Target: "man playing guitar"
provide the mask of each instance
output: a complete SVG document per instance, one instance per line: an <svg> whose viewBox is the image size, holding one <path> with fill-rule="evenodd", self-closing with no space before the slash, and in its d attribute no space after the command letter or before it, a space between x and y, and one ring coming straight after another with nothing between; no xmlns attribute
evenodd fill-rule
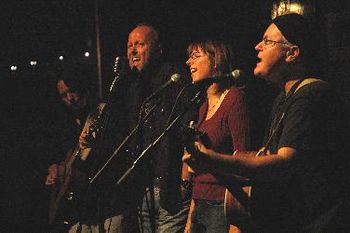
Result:
<svg viewBox="0 0 350 233"><path fill-rule="evenodd" d="M60 101L53 109L53 118L50 127L50 136L52 133L52 144L57 146L53 146L51 164L48 169L48 174L46 178L45 185L51 190L51 194L49 206L49 223L53 232L58 231L59 232L72 230L73 226L79 219L74 201L76 194L77 188L81 189L83 184L83 180L86 179L86 173L77 169L73 169L73 163L78 158L81 160L86 160L90 153L89 149L85 150L81 150L79 146L78 139L81 132L85 134L91 129L94 114L90 114L97 111L95 109L101 110L101 107L97 107L97 102L92 97L87 86L88 80L88 74L83 70L76 67L68 67L56 81L56 88Z"/></svg>

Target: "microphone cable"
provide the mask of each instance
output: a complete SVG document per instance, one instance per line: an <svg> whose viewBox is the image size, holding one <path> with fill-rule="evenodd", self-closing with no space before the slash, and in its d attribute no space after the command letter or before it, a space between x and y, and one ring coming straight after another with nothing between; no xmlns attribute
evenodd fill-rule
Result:
<svg viewBox="0 0 350 233"><path fill-rule="evenodd" d="M180 91L177 96L174 103L168 118L167 121L167 122L166 126L168 127L170 123L172 117L174 113L175 107L177 106L178 102L179 99L182 94L186 88L187 88L193 84L190 83L186 85L180 90Z"/></svg>

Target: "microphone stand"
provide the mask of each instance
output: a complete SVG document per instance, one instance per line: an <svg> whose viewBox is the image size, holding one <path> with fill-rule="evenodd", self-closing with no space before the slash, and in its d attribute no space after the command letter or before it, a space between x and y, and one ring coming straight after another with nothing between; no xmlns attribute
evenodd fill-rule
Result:
<svg viewBox="0 0 350 233"><path fill-rule="evenodd" d="M108 159L104 164L95 174L92 178L89 178L90 182L88 183L93 184L95 181L105 169L111 162L113 159L119 152L130 139L138 130L143 123L154 110L157 105L157 103L155 103L150 110L138 123L124 139L121 143Z"/></svg>
<svg viewBox="0 0 350 233"><path fill-rule="evenodd" d="M199 104L201 101L202 90L197 92L195 96L191 99L190 104L188 104L182 112L168 125L158 138L155 139L152 143L147 146L133 163L131 167L121 176L117 182L117 185L120 185L130 174L136 167L143 158L147 155L148 151L150 151L169 131L174 125L189 109L197 104Z"/></svg>

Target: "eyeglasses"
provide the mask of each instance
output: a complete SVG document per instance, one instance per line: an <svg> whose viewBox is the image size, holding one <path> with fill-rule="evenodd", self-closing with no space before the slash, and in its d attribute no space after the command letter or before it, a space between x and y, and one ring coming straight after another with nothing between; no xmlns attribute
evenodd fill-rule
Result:
<svg viewBox="0 0 350 233"><path fill-rule="evenodd" d="M290 42L286 41L278 41L270 40L266 38L263 38L265 39L261 39L263 40L258 43L261 44L262 44L264 48L268 48L273 47L277 44L281 44L289 46L293 46L292 45Z"/></svg>

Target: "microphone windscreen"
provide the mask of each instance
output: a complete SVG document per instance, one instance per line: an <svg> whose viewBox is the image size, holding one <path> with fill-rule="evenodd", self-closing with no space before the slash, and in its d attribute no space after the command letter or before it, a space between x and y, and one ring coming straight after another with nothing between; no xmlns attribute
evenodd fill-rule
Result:
<svg viewBox="0 0 350 233"><path fill-rule="evenodd" d="M176 73L171 76L171 80L174 82L178 82L181 78L181 75L177 73Z"/></svg>
<svg viewBox="0 0 350 233"><path fill-rule="evenodd" d="M235 79L239 78L243 76L243 71L238 69L236 69L231 72L233 73L231 73L233 78Z"/></svg>

